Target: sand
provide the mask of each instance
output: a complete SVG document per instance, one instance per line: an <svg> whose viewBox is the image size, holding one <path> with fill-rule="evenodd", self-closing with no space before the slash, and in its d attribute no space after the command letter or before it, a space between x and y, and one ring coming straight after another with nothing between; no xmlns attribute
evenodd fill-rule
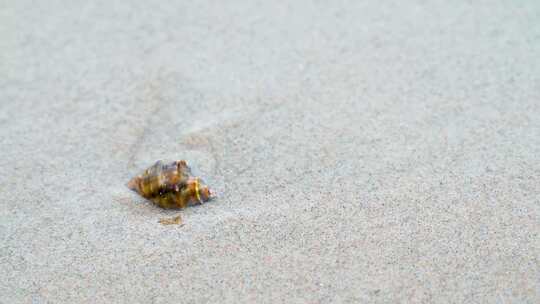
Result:
<svg viewBox="0 0 540 304"><path fill-rule="evenodd" d="M233 1L227 4L217 1L3 1L0 10L0 303L540 303L540 1L367 1ZM161 210L125 187L128 180L158 159L186 159L219 196L214 202L180 211ZM159 219L181 215L183 225L161 225Z"/></svg>

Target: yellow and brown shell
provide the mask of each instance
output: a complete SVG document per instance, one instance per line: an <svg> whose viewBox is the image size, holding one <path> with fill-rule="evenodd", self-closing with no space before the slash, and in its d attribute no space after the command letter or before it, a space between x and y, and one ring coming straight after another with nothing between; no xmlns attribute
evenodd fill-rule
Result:
<svg viewBox="0 0 540 304"><path fill-rule="evenodd" d="M128 187L138 193L143 197L150 200L157 205L164 208L183 208L190 205L197 204L201 204L211 199L211 193L207 185L199 178L192 175L190 168L185 160L173 161L175 162L166 163L162 161L158 161L152 166L128 182Z"/></svg>

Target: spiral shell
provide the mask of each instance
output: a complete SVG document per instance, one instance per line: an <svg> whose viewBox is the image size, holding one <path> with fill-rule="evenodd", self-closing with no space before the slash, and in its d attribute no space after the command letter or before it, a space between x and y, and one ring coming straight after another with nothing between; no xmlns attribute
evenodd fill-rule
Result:
<svg viewBox="0 0 540 304"><path fill-rule="evenodd" d="M187 206L208 201L211 197L211 193L207 185L199 178L193 176L190 168L185 160L174 161L166 164L164 161L158 161L142 173L128 182L128 187L138 193L143 197L151 201L162 208L183 208Z"/></svg>

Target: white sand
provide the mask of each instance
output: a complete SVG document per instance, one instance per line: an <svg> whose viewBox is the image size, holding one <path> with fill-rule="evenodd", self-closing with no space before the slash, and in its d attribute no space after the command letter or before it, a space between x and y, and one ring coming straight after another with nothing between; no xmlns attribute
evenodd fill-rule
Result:
<svg viewBox="0 0 540 304"><path fill-rule="evenodd" d="M221 1L144 1L136 5L129 1L4 1L0 6L0 303L280 303L377 302L474 303L540 303L540 52L540 1L375 1L322 1L238 1L224 6ZM128 179L157 159L187 159L220 196L212 203L178 212L159 210L124 187ZM160 226L158 220L181 213L185 226Z"/></svg>

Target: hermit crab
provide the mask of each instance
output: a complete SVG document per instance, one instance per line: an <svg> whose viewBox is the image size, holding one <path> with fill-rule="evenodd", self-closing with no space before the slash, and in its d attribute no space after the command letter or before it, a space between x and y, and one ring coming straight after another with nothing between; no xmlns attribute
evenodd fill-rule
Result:
<svg viewBox="0 0 540 304"><path fill-rule="evenodd" d="M160 207L169 209L176 208L182 208L196 204L201 204L210 200L212 195L207 185L199 178L192 175L191 169L185 160L166 162L160 160L140 174L129 181L127 186L145 198L148 199Z"/></svg>

